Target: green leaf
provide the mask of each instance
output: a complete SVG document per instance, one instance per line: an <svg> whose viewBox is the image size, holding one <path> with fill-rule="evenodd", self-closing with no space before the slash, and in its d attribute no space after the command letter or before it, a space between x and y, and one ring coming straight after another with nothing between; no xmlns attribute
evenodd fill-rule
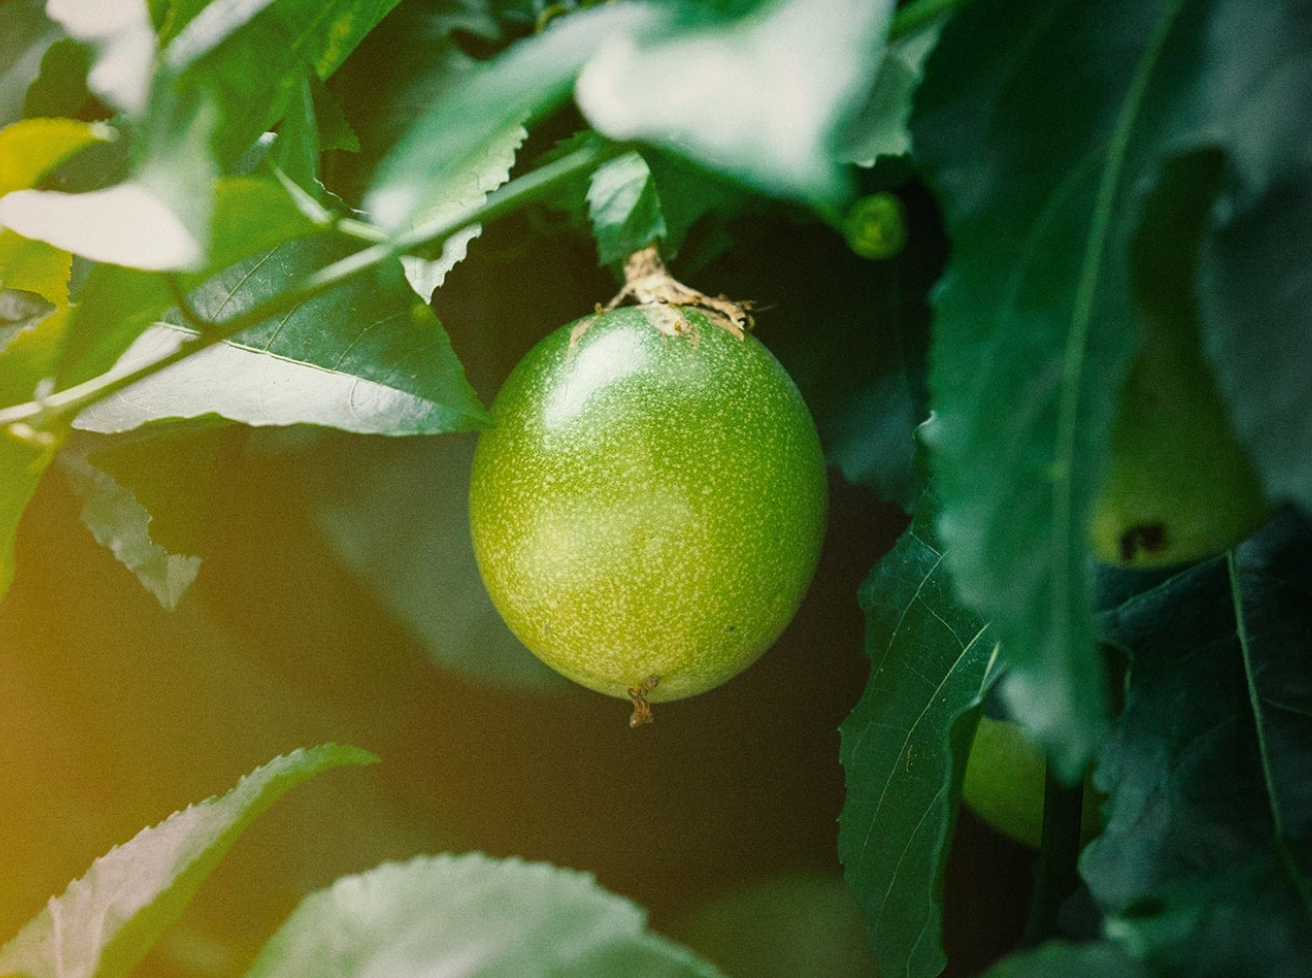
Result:
<svg viewBox="0 0 1312 978"><path fill-rule="evenodd" d="M108 105L134 115L142 114L147 104L157 49L156 35L145 0L100 0L92 5L79 0L47 0L46 15L63 26L70 36L88 46L92 54L87 86Z"/></svg>
<svg viewBox="0 0 1312 978"><path fill-rule="evenodd" d="M1114 943L1104 941L1078 944L1054 940L1037 948L1010 956L992 967L985 973L984 978L1150 978L1150 972L1139 962Z"/></svg>
<svg viewBox="0 0 1312 978"><path fill-rule="evenodd" d="M1312 166L1305 166L1275 181L1260 194L1234 188L1224 194L1215 211L1217 227L1206 243L1200 260L1199 295L1203 336L1220 391L1227 404L1232 425L1272 498L1296 503L1312 513L1312 375L1298 367L1312 360L1312 280L1305 272L1312 262ZM1300 96L1289 107L1303 118L1312 107L1312 80L1304 72ZM1263 41L1299 39L1299 32L1282 36L1274 25L1263 33ZM1303 129L1302 122L1284 125L1280 131L1295 140Z"/></svg>
<svg viewBox="0 0 1312 978"><path fill-rule="evenodd" d="M599 263L604 265L621 260L665 237L667 232L659 195L651 172L642 156L634 151L603 164L592 174L586 197L589 217L598 249Z"/></svg>
<svg viewBox="0 0 1312 978"><path fill-rule="evenodd" d="M22 118L25 97L30 85L39 75L41 61L47 49L62 36L62 31L44 15L45 0L6 0L0 7L0 127Z"/></svg>
<svg viewBox="0 0 1312 978"><path fill-rule="evenodd" d="M379 167L364 200L364 208L378 224L395 233L408 228L437 201L457 199L464 174L476 171L485 154L504 144L506 135L565 100L579 70L607 35L648 32L660 19L656 10L642 4L620 4L571 14L558 26L516 44L498 58L463 74L442 97L421 113Z"/></svg>
<svg viewBox="0 0 1312 978"><path fill-rule="evenodd" d="M345 764L367 764L377 760L367 752L347 746L326 745L282 756L242 778L226 795L201 802L173 815L96 860L85 875L73 883L0 950L0 973L28 978L122 978L131 972L167 927L179 917L199 887L244 830L289 789L323 771Z"/></svg>
<svg viewBox="0 0 1312 978"><path fill-rule="evenodd" d="M688 28L645 43L622 33L608 39L580 75L575 98L595 129L617 141L644 140L686 156L705 167L738 178L768 194L836 206L851 192L842 169L832 160L838 127L875 74L894 4L885 0L854 5L844 0L776 0L739 19Z"/></svg>
<svg viewBox="0 0 1312 978"><path fill-rule="evenodd" d="M10 428L1 428L0 433L0 598L8 590L15 573L15 544L20 520L37 487L45 469L53 458L53 451L50 447L18 438Z"/></svg>
<svg viewBox="0 0 1312 978"><path fill-rule="evenodd" d="M1104 833L1084 852L1080 870L1103 909L1124 919L1123 929L1140 932L1138 954L1168 957L1177 971L1229 975L1277 973L1284 954L1303 967L1312 951L1312 689L1308 680L1312 649L1312 527L1291 512L1282 515L1231 554L1171 575L1109 609L1101 620L1107 640L1126 651L1131 661L1125 708L1099 758L1094 784L1109 795ZM1234 966L1208 971L1208 960L1226 937L1263 918L1262 940L1242 941L1226 954Z"/></svg>
<svg viewBox="0 0 1312 978"><path fill-rule="evenodd" d="M0 234L0 287L18 289L37 294L57 305L67 305L69 301L69 281L73 259L70 253L44 243L25 238L7 229L1 229Z"/></svg>
<svg viewBox="0 0 1312 978"><path fill-rule="evenodd" d="M163 79L174 100L158 99L150 129L154 134L168 130L178 112L186 113L197 98L205 97L218 106L221 114L213 146L221 167L228 167L240 157L261 134L275 126L303 86L306 69L325 80L398 2L391 0L215 0L193 18L168 43L161 54Z"/></svg>
<svg viewBox="0 0 1312 978"><path fill-rule="evenodd" d="M28 118L55 117L77 117L92 97L87 85L87 77L90 66L90 56L85 46L70 38L62 38L49 46L43 55L39 75L29 86L23 105L24 116Z"/></svg>
<svg viewBox="0 0 1312 978"><path fill-rule="evenodd" d="M78 429L107 433L127 431L155 421L215 415L252 425L318 424L361 433L403 435L468 430L485 425L487 416L467 382L442 325L406 284L398 264L387 266L296 307L293 311L192 356L83 411L74 423ZM333 239L295 240L230 268L190 294L194 311L213 320L241 314L263 299L301 281L307 274L342 256L342 245ZM121 370L175 348L192 333L184 328L158 325L143 334L120 362Z"/></svg>
<svg viewBox="0 0 1312 978"><path fill-rule="evenodd" d="M133 492L89 461L85 455L64 451L58 456L74 494L84 502L79 517L100 544L110 549L117 560L133 573L166 610L172 610L194 580L201 562L199 557L170 553L152 539L149 526L152 517Z"/></svg>
<svg viewBox="0 0 1312 978"><path fill-rule="evenodd" d="M55 307L38 293L12 289L0 289L0 354L14 338L36 326L40 321L53 312Z"/></svg>
<svg viewBox="0 0 1312 978"><path fill-rule="evenodd" d="M941 934L943 875L970 738L996 656L996 646L982 620L956 603L944 555L934 536L935 499L927 492L918 505L915 521L862 586L859 599L867 618L866 649L873 663L862 700L843 724L840 757L846 773L847 799L840 817L839 851L847 880L863 908L881 974L926 978L938 975L946 963Z"/></svg>
<svg viewBox="0 0 1312 978"><path fill-rule="evenodd" d="M386 864L366 874L340 879L332 888L307 897L262 951L246 978L350 978L354 976L458 974L475 978L541 974L565 974L586 978L629 974L653 978L716 978L718 971L677 945L646 930L646 914L632 904L601 889L589 875L514 859L497 861L478 853L459 856L419 857L406 864Z"/></svg>
<svg viewBox="0 0 1312 978"><path fill-rule="evenodd" d="M912 149L909 125L913 97L923 75L924 62L935 46L945 16L941 16L887 43L872 87L863 105L840 129L838 159L871 167L879 156L896 156L910 153Z"/></svg>
<svg viewBox="0 0 1312 978"><path fill-rule="evenodd" d="M301 471L310 508L337 556L377 597L382 606L414 635L435 665L489 685L536 690L565 689L565 679L538 660L513 636L492 604L478 572L468 528L469 480L474 444L473 437L391 440L345 438L327 443L304 460Z"/></svg>
<svg viewBox="0 0 1312 978"><path fill-rule="evenodd" d="M942 529L963 598L993 622L1013 668L1006 690L1012 713L1045 745L1060 774L1074 779L1095 751L1106 728L1106 698L1101 663L1094 651L1087 556L1089 519L1101 482L1118 396L1139 344L1129 252L1144 192L1161 166L1181 151L1215 145L1239 162L1258 154L1262 139L1249 149L1258 116L1281 122L1287 138L1300 138L1286 120L1301 117L1299 104L1275 110L1284 90L1267 79L1304 76L1307 65L1225 26L1243 21L1240 0L1069 0L1063 3L981 1L961 6L943 30L917 95L912 129L917 156L941 199L953 245L952 260L938 293L930 392L943 434L931 458L944 504Z"/></svg>
<svg viewBox="0 0 1312 978"><path fill-rule="evenodd" d="M177 302L166 275L110 265L95 265L78 295L74 327L61 357L59 377L63 387L84 381L110 368L149 324L160 317ZM184 290L200 285L210 275L252 256L320 229L303 213L281 184L266 177L232 177L220 179L216 187L215 210L208 247L209 267L196 274L178 276L178 286Z"/></svg>

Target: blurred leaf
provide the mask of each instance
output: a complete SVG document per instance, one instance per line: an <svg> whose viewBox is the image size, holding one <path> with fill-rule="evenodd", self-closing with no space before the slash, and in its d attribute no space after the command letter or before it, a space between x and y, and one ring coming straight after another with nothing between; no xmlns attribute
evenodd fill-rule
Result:
<svg viewBox="0 0 1312 978"><path fill-rule="evenodd" d="M19 522L39 483L41 476L53 457L53 453L40 444L21 441L6 427L0 430L0 598L7 591L15 572L15 544Z"/></svg>
<svg viewBox="0 0 1312 978"><path fill-rule="evenodd" d="M201 884L244 830L289 789L325 770L345 764L368 764L377 758L351 746L325 745L282 756L242 778L226 795L201 802L175 814L96 860L85 875L74 882L0 950L0 973L30 978L123 978L132 971L168 926L179 917Z"/></svg>
<svg viewBox="0 0 1312 978"><path fill-rule="evenodd" d="M1150 978L1150 971L1114 943L1102 942L1075 944L1062 941L1053 941L1032 950L1025 951L1008 957L988 970L982 978Z"/></svg>
<svg viewBox="0 0 1312 978"><path fill-rule="evenodd" d="M349 978L353 976L458 974L472 978L541 974L567 974L581 978L639 974L647 978L715 978L719 972L681 947L646 930L646 913L630 903L601 889L590 875L517 860L497 861L478 853L459 856L419 857L405 864L386 864L370 872L338 880L333 887L307 897L265 947L246 978Z"/></svg>
<svg viewBox="0 0 1312 978"><path fill-rule="evenodd" d="M468 525L468 493L474 438L455 437L401 441L342 439L310 455L301 467L309 501L317 521L342 562L376 594L383 606L415 636L435 665L492 685L543 690L565 688L566 681L529 652L510 632L490 601L475 563Z"/></svg>
<svg viewBox="0 0 1312 978"><path fill-rule="evenodd" d="M253 425L319 424L356 432L401 435L466 430L482 426L486 418L438 320L405 283L398 264L384 267L298 306L294 310L196 354L83 411L74 423L80 429L105 433L122 432L159 420L194 418L212 414ZM321 238L292 241L228 269L190 294L194 311L211 320L238 315L343 255L341 243ZM180 327L156 326L144 333L122 358L121 369L175 347L192 333Z"/></svg>
<svg viewBox="0 0 1312 978"><path fill-rule="evenodd" d="M576 97L580 107L593 126L611 139L649 141L687 157L708 168L742 180L768 194L835 206L851 191L831 152L838 124L875 74L894 3L884 0L856 5L843 0L776 0L737 20L686 29L642 45L629 34L609 37L579 76Z"/></svg>
<svg viewBox="0 0 1312 978"><path fill-rule="evenodd" d="M465 173L476 172L484 155L505 143L506 135L565 100L580 68L607 36L643 32L659 21L657 10L643 4L617 4L571 14L559 25L518 43L496 59L463 74L436 102L420 115L380 165L364 200L364 208L376 222L395 233L408 227L431 207L434 200L456 199L460 194L451 187L452 176L461 184Z"/></svg>
<svg viewBox="0 0 1312 978"><path fill-rule="evenodd" d="M1139 933L1137 954L1166 958L1179 973L1239 975L1296 974L1312 954L1312 648L1312 526L1287 512L1233 552L1233 560L1218 558L1179 572L1103 613L1104 635L1131 657L1126 704L1099 759L1094 785L1109 795L1105 831L1084 852L1080 869L1103 909L1124 919L1121 930ZM1262 938L1237 940L1218 967L1222 944L1262 918Z"/></svg>
<svg viewBox="0 0 1312 978"><path fill-rule="evenodd" d="M956 603L943 553L934 536L935 500L928 492L919 502L913 524L862 585L859 601L867 617L867 651L873 662L863 697L843 725L840 756L846 773L847 799L840 817L839 854L864 913L881 973L920 978L936 977L946 964L942 943L942 890L944 870L971 733L993 670L997 648L982 620Z"/></svg>
<svg viewBox="0 0 1312 978"><path fill-rule="evenodd" d="M588 213L598 250L599 263L604 265L621 260L665 237L666 229L660 198L651 172L642 156L634 151L604 163L593 172L587 193Z"/></svg>
<svg viewBox="0 0 1312 978"><path fill-rule="evenodd" d="M201 562L199 557L170 553L152 539L149 526L152 517L133 492L88 460L86 456L66 451L61 453L60 460L73 491L84 503L79 517L100 544L110 549L117 560L133 573L166 610L173 610L196 576Z"/></svg>
<svg viewBox="0 0 1312 978"><path fill-rule="evenodd" d="M7 0L0 5L0 127L22 118L24 102L30 84L39 76L41 61L46 50L62 36L62 31L44 15L45 0Z"/></svg>
<svg viewBox="0 0 1312 978"><path fill-rule="evenodd" d="M0 353L20 334L34 327L54 310L55 306L36 293L5 288L0 290Z"/></svg>
<svg viewBox="0 0 1312 978"><path fill-rule="evenodd" d="M869 167L882 155L895 156L911 153L911 136L908 130L913 96L923 74L924 62L936 44L944 17L940 17L887 43L875 77L875 82L860 108L840 128L838 159Z"/></svg>
<svg viewBox="0 0 1312 978"><path fill-rule="evenodd" d="M43 175L63 159L96 142L114 139L114 132L107 126L68 119L30 119L17 122L0 129L0 197L34 185Z"/></svg>
<svg viewBox="0 0 1312 978"><path fill-rule="evenodd" d="M267 158L300 188L316 198L321 197L318 186L319 174L319 160L321 149L310 79L313 75L307 71L293 92L283 119L279 125L277 137Z"/></svg>
<svg viewBox="0 0 1312 978"><path fill-rule="evenodd" d="M945 508L941 528L963 598L992 622L1014 668L1007 689L1011 711L1044 744L1061 775L1073 779L1096 750L1107 724L1104 679L1093 645L1087 535L1120 391L1138 344L1128 255L1144 190L1162 163L1189 148L1217 145L1259 180L1266 139L1253 137L1258 119L1280 123L1278 140L1301 140L1304 101L1287 104L1284 82L1306 77L1309 61L1294 58L1301 5L1277 2L1259 33L1290 39L1280 45L1249 42L1241 0L1118 0L1112 3L981 0L958 8L927 63L912 128L917 157L941 196L954 254L938 294L930 401L942 424L932 461Z"/></svg>
<svg viewBox="0 0 1312 978"><path fill-rule="evenodd" d="M146 107L157 50L156 36L145 0L99 0L95 4L81 0L47 0L46 11L48 16L63 26L70 36L87 45L92 52L91 66L86 79L88 87L109 105L133 115L139 115Z"/></svg>
<svg viewBox="0 0 1312 978"><path fill-rule="evenodd" d="M1312 361L1312 226L1312 166L1304 165L1259 191L1241 184L1226 191L1215 212L1217 227L1204 246L1199 273L1199 296L1204 340L1231 422L1272 498L1294 502L1312 513L1312 373L1299 367ZM1258 36L1263 44L1297 44L1305 41L1301 25L1286 30L1274 21L1264 24ZM1303 72L1297 92L1288 93L1288 109L1303 120L1312 109L1312 72ZM1286 121L1278 131L1290 140L1302 139L1303 123ZM1307 22L1305 10L1285 14ZM1306 67L1309 54L1298 55Z"/></svg>

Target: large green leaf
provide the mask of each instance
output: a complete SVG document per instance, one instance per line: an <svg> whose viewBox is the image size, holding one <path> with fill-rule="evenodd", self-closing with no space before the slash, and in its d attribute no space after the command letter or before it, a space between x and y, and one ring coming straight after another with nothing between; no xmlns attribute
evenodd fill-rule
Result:
<svg viewBox="0 0 1312 978"><path fill-rule="evenodd" d="M404 280L399 263L392 263L306 302L286 313L196 354L83 411L74 424L80 429L106 433L127 431L155 421L215 415L253 425L319 424L356 432L400 435L466 430L482 426L487 420L440 323ZM192 308L199 315L216 320L238 315L343 255L343 245L331 237L291 241L234 266L190 294ZM157 358L193 335L180 324L150 328L125 355L118 368Z"/></svg>
<svg viewBox="0 0 1312 978"><path fill-rule="evenodd" d="M281 756L241 779L226 795L201 802L173 815L96 860L85 875L72 883L0 950L0 974L26 978L122 978L133 970L166 928L180 916L199 887L244 830L288 790L323 771L346 764L366 764L377 760L365 751L346 746L326 745Z"/></svg>
<svg viewBox="0 0 1312 978"><path fill-rule="evenodd" d="M841 759L846 772L847 799L840 817L839 853L849 882L863 909L881 974L925 978L939 974L946 962L942 945L942 882L966 754L997 651L989 631L977 616L956 603L943 552L934 536L935 499L928 493L921 497L914 523L861 587L860 600L867 617L867 651L872 661L866 691L842 727Z"/></svg>
<svg viewBox="0 0 1312 978"><path fill-rule="evenodd" d="M108 105L135 115L145 110L149 93L157 48L156 35L145 0L100 0L93 4L78 0L47 0L46 15L63 26L70 36L87 45L92 53L90 69L87 76L88 87Z"/></svg>
<svg viewBox="0 0 1312 978"><path fill-rule="evenodd" d="M645 140L682 154L706 167L741 179L767 193L832 205L841 202L850 190L842 169L833 161L839 126L870 85L876 72L894 3L882 0L853 5L847 0L774 0L740 18L689 27L643 44L624 34L610 37L580 75L575 96L587 119L612 140Z"/></svg>
<svg viewBox="0 0 1312 978"><path fill-rule="evenodd" d="M931 391L942 434L932 458L945 508L941 526L962 596L992 621L1015 669L1006 688L1013 712L1048 748L1059 772L1073 778L1091 757L1106 727L1103 671L1093 646L1087 531L1120 391L1138 344L1129 256L1143 190L1166 160L1189 149L1216 145L1237 162L1261 153L1249 147L1256 119L1281 121L1288 140L1301 138L1288 122L1301 103L1277 109L1282 79L1307 71L1288 49L1250 42L1239 25L1250 8L1237 0L1066 0L1058 2L980 0L960 8L927 63L912 128L916 152L942 199L954 253L938 294ZM1273 175L1255 162L1243 168L1256 181ZM1278 2L1287 17L1302 6ZM1262 32L1281 29L1267 17Z"/></svg>
<svg viewBox="0 0 1312 978"><path fill-rule="evenodd" d="M1177 973L1241 975L1294 974L1312 958L1312 693L1308 665L1312 658L1312 525L1287 512L1232 553L1173 575L1110 609L1101 620L1106 637L1131 658L1126 704L1099 759L1094 784L1109 795L1106 830L1085 850L1080 869L1102 907L1118 919L1117 932L1134 935L1141 954L1164 960ZM1245 930L1250 936L1227 944Z"/></svg>
<svg viewBox="0 0 1312 978"><path fill-rule="evenodd" d="M572 978L609 978L620 975L641 975L645 978L716 978L720 972L685 949L647 930L645 912L632 904L601 889L589 875L514 859L498 861L479 854L418 858L406 864L387 864L362 875L340 879L332 888L307 897L262 951L246 978L361 978L372 975L424 975L457 974L471 978L510 978L529 975L568 975Z"/></svg>

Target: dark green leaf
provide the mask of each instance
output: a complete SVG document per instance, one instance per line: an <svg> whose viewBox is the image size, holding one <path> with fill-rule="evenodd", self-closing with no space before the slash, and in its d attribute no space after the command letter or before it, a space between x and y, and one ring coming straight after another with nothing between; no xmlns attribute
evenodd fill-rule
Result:
<svg viewBox="0 0 1312 978"><path fill-rule="evenodd" d="M996 655L995 644L979 617L957 605L943 553L934 536L935 499L927 493L920 501L913 524L861 587L860 600L867 617L867 651L873 663L864 695L842 727L841 759L846 773L847 800L840 818L839 855L864 913L881 974L925 978L938 975L945 963L941 934L943 874L970 737Z"/></svg>
<svg viewBox="0 0 1312 978"><path fill-rule="evenodd" d="M1291 51L1249 42L1242 0L980 2L963 5L944 29L917 96L913 133L917 155L941 195L953 244L953 259L938 295L931 392L943 433L932 458L944 504L943 533L963 597L992 621L1014 667L1008 690L1012 711L1046 745L1060 773L1073 778L1097 748L1106 723L1104 680L1093 646L1086 529L1100 482L1118 395L1139 344L1128 255L1143 191L1164 161L1189 148L1215 145L1238 160L1250 159L1255 116L1284 90L1262 80L1305 76L1307 60L1291 61ZM1290 139L1300 138L1287 119L1302 116L1297 102L1270 116ZM1290 36L1300 33L1270 17L1260 30Z"/></svg>
<svg viewBox="0 0 1312 978"><path fill-rule="evenodd" d="M468 528L469 478L474 442L473 438L452 437L439 439L373 440L345 439L328 443L307 458L302 469L315 517L341 561L377 595L382 605L418 639L430 659L438 666L492 685L537 689L563 689L565 680L538 660L513 636L491 603L476 566Z"/></svg>
<svg viewBox="0 0 1312 978"><path fill-rule="evenodd" d="M45 50L62 36L62 31L44 15L44 0L8 0L0 5L0 127L16 121L23 116L24 99L30 85L38 77Z"/></svg>
<svg viewBox="0 0 1312 978"><path fill-rule="evenodd" d="M1100 904L1144 934L1145 954L1168 954L1178 961L1192 940L1201 965L1213 940L1240 929L1256 907L1287 940L1261 941L1235 948L1233 960L1247 966L1211 974L1266 974L1278 962L1258 957L1270 944L1312 952L1312 651L1312 526L1287 512L1235 551L1232 559L1218 558L1173 575L1106 612L1101 621L1106 637L1131 658L1126 704L1099 759L1094 784L1110 795L1105 831L1086 851L1080 868Z"/></svg>
<svg viewBox="0 0 1312 978"><path fill-rule="evenodd" d="M608 35L644 33L660 21L655 10L646 6L621 4L571 14L558 26L517 44L495 60L463 74L442 96L417 118L401 140L380 165L363 205L377 223L393 231L405 230L436 201L451 199L450 175L472 172L488 151L504 143L507 132L517 131L524 123L561 103L569 94L579 69Z"/></svg>
<svg viewBox="0 0 1312 978"><path fill-rule="evenodd" d="M90 65L89 53L83 45L68 38L63 38L51 45L42 57L40 73L28 89L24 103L23 115L28 118L65 116L73 117L78 115L91 96L87 84L87 75Z"/></svg>
<svg viewBox="0 0 1312 978"><path fill-rule="evenodd" d="M297 306L292 312L245 331L87 409L77 418L76 427L97 432L122 432L159 420L196 418L211 414L253 425L319 424L359 432L400 435L466 430L482 426L486 418L438 320L407 284L396 262ZM330 238L294 240L230 268L190 294L192 307L199 315L215 320L242 314L262 299L301 281L309 273L344 255L343 244ZM175 346L188 334L181 329L159 326L145 333L125 356L127 361L149 358Z"/></svg>
<svg viewBox="0 0 1312 978"><path fill-rule="evenodd" d="M110 549L117 560L133 573L166 610L172 610L194 580L200 565L200 557L171 553L153 539L149 527L152 517L133 492L88 460L85 455L64 451L58 456L73 491L84 503L79 517L100 544Z"/></svg>
<svg viewBox="0 0 1312 978"><path fill-rule="evenodd" d="M608 39L580 75L575 97L594 128L616 141L644 140L681 154L708 168L738 178L768 194L833 206L842 202L851 190L832 153L837 127L875 75L893 5L885 0L854 5L843 0L777 0L739 19L692 26L643 44L623 34Z"/></svg>
<svg viewBox="0 0 1312 978"><path fill-rule="evenodd" d="M1108 942L1077 944L1062 942L1051 942L1038 948L1008 957L988 970L983 978L1150 978L1150 973L1143 965L1115 944Z"/></svg>
<svg viewBox="0 0 1312 978"><path fill-rule="evenodd" d="M163 933L182 913L198 889L243 831L288 790L321 772L345 764L368 764L377 759L360 749L336 745L325 745L282 756L242 778L225 796L206 800L179 812L96 860L87 872L26 925L14 939L0 949L0 973L28 978L123 978L131 972Z"/></svg>
<svg viewBox="0 0 1312 978"><path fill-rule="evenodd" d="M458 974L475 978L556 974L584 978L642 975L646 978L717 978L720 972L685 949L647 930L645 913L628 901L602 890L591 876L515 859L498 861L478 853L459 856L420 857L404 864L387 864L363 875L341 878L332 888L307 897L262 951L246 978L363 978L368 975L423 975Z"/></svg>
<svg viewBox="0 0 1312 978"><path fill-rule="evenodd" d="M666 229L659 195L646 161L636 151L606 162L593 173L587 193L588 212L597 246L600 265L619 261L665 237Z"/></svg>
<svg viewBox="0 0 1312 978"><path fill-rule="evenodd" d="M1272 498L1294 502L1312 513L1312 372L1301 368L1312 361L1312 277L1306 273L1312 265L1312 167L1304 166L1271 185L1255 200L1235 189L1221 199L1217 228L1203 251L1199 276L1201 315L1204 338L1233 425ZM1302 9L1303 26L1282 31L1278 24L1263 25L1263 40L1300 40L1307 32L1306 8ZM1305 119L1312 106L1308 80L1312 73L1304 73L1302 94L1292 98L1290 108ZM1302 122L1283 127L1291 138L1303 138Z"/></svg>

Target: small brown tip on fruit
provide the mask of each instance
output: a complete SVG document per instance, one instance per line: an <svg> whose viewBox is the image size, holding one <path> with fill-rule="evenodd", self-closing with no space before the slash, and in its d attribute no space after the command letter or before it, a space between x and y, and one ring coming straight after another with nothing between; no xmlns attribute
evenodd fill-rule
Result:
<svg viewBox="0 0 1312 978"><path fill-rule="evenodd" d="M655 722L646 694L659 684L659 677L652 675L638 685L629 688L628 693L633 705L633 712L629 721L630 728L634 728Z"/></svg>

